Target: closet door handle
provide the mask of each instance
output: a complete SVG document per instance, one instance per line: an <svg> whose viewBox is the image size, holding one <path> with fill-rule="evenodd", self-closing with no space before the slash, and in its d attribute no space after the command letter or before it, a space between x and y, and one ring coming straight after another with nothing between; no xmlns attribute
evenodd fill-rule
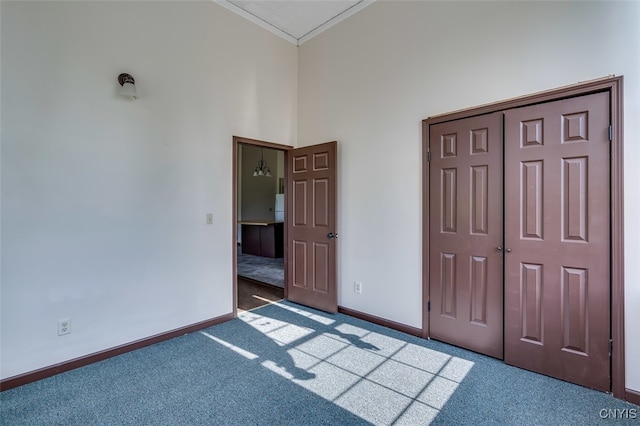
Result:
<svg viewBox="0 0 640 426"><path fill-rule="evenodd" d="M505 251L508 253L510 253L512 250L513 249L507 248Z"/></svg>
<svg viewBox="0 0 640 426"><path fill-rule="evenodd" d="M496 249L497 252L502 252L502 246L497 246Z"/></svg>

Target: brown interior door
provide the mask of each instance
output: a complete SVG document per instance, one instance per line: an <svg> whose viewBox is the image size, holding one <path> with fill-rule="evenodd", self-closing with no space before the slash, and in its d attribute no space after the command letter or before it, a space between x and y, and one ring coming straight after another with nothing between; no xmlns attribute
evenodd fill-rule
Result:
<svg viewBox="0 0 640 426"><path fill-rule="evenodd" d="M289 195L286 202L287 230L287 298L291 301L329 312L337 313L336 254L336 240L337 236L336 217L336 171L337 141L290 150L287 153L287 190Z"/></svg>
<svg viewBox="0 0 640 426"><path fill-rule="evenodd" d="M505 116L505 193L506 204L505 221L505 361L510 364L603 391L609 391L610 362L609 357L610 315L610 255L609 94L601 93L506 111Z"/></svg>
<svg viewBox="0 0 640 426"><path fill-rule="evenodd" d="M430 126L430 231L430 337L502 359L503 355L503 264L502 241L503 231L502 112L448 122Z"/></svg>

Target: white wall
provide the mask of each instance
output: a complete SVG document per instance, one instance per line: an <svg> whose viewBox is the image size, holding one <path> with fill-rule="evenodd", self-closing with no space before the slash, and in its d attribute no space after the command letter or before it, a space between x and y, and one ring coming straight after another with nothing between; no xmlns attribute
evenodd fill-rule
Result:
<svg viewBox="0 0 640 426"><path fill-rule="evenodd" d="M640 169L634 165L640 158L640 144L636 135L640 134L640 3L514 2L417 2L379 1L299 47L299 139L301 146L337 138L339 142L339 304L347 307L417 327L421 327L421 120L434 115L613 74L625 76L625 119L626 361L627 388L640 389L640 330L640 276L637 272L640 246L640 227L633 218L640 217L640 201L635 182L640 181ZM353 280L363 281L363 294L353 293Z"/></svg>
<svg viewBox="0 0 640 426"><path fill-rule="evenodd" d="M2 77L2 163L1 378L5 378L228 313L232 311L232 134L294 145L297 119L297 52L294 46L209 1L201 2L1 2ZM130 72L137 81L139 99L131 102L115 97L118 73ZM57 319L71 317L72 334L58 338ZM205 213L213 213L214 225L205 226Z"/></svg>

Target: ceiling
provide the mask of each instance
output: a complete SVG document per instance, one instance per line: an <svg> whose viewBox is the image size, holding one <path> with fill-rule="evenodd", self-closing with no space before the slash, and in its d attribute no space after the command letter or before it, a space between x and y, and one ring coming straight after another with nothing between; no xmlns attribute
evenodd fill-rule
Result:
<svg viewBox="0 0 640 426"><path fill-rule="evenodd" d="M352 15L370 4L376 0L217 0L216 3L287 40L296 45L300 45L344 19Z"/></svg>

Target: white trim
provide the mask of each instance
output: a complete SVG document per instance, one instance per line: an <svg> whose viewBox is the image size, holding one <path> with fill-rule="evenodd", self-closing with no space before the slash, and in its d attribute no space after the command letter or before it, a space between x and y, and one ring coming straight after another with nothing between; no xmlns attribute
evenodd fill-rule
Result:
<svg viewBox="0 0 640 426"><path fill-rule="evenodd" d="M267 30L293 44L297 46L299 41L294 37L287 33L277 28L265 21L248 12L241 8L226 0L213 0L213 2L240 16L261 27Z"/></svg>
<svg viewBox="0 0 640 426"><path fill-rule="evenodd" d="M371 4L377 0L361 0L361 1L345 11L314 29L297 40L299 46L343 20L347 18Z"/></svg>
<svg viewBox="0 0 640 426"><path fill-rule="evenodd" d="M334 17L297 39L290 34L276 27L264 20L250 13L227 0L211 0L215 3L236 14L286 40L294 45L299 46L338 23L373 3L377 0L362 0L345 11Z"/></svg>

